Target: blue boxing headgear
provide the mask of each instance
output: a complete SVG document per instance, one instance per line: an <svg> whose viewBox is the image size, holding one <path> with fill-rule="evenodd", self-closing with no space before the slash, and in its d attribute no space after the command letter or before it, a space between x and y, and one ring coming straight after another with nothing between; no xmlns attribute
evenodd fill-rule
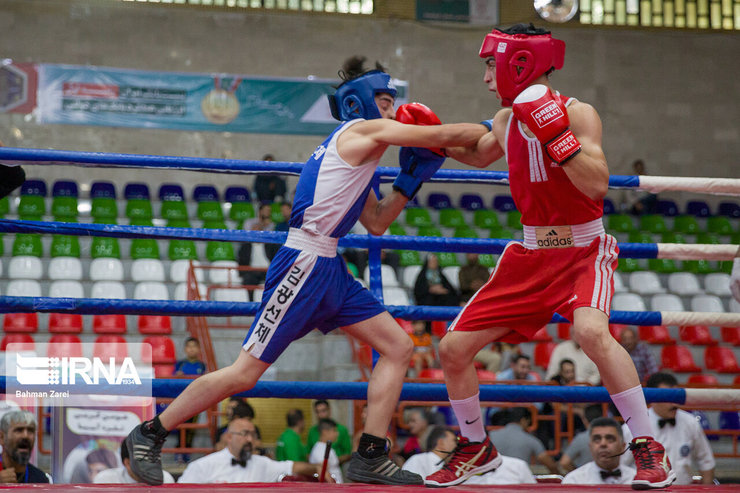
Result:
<svg viewBox="0 0 740 493"><path fill-rule="evenodd" d="M344 82L337 89L334 95L328 95L332 116L339 121L345 121L359 118L370 119L382 118L375 101L375 96L379 93L386 93L395 98L397 91L388 74L379 70L371 70L356 78Z"/></svg>

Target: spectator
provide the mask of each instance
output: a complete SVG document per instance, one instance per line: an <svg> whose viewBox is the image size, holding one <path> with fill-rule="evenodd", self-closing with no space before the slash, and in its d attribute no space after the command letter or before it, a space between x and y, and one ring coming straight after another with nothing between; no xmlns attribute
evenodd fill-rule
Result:
<svg viewBox="0 0 740 493"><path fill-rule="evenodd" d="M328 442L334 443L337 439L339 434L337 427L337 423L333 420L328 418L320 419L317 425L319 432L319 441L314 445L309 454L308 463L322 465L325 455ZM327 466L329 472L337 483L343 483L343 479L338 457L334 450L330 448Z"/></svg>
<svg viewBox="0 0 740 493"><path fill-rule="evenodd" d="M489 435L491 440L501 455L519 458L529 464L533 457L555 475L559 473L556 463L539 440L526 431L531 425L531 413L528 408L519 407L508 410L508 424L502 429L492 431Z"/></svg>
<svg viewBox="0 0 740 493"><path fill-rule="evenodd" d="M276 444L276 458L279 462L288 460L295 461L306 461L306 449L303 444L300 435L305 431L305 421L303 413L300 409L292 409L286 414L287 428L278 438Z"/></svg>
<svg viewBox="0 0 740 493"><path fill-rule="evenodd" d="M450 455L450 451L454 450L457 444L457 437L451 429L440 426L434 426L427 439L427 452L414 455L403 464L403 469L419 474L425 477L439 470ZM501 465L493 471L468 479L464 484L532 484L536 482L528 466L524 461L511 457L502 457L503 461Z"/></svg>
<svg viewBox="0 0 740 493"><path fill-rule="evenodd" d="M427 439L429 434L432 430L430 424L431 418L429 412L423 408L414 408L406 411L405 415L405 419L408 430L411 435L407 440L402 449L400 454L405 460L414 455L426 451Z"/></svg>
<svg viewBox="0 0 740 493"><path fill-rule="evenodd" d="M630 484L637 472L634 468L624 465L620 465L620 457L625 449L625 443L621 427L616 421L611 418L600 417L592 422L589 429L589 447L592 461L568 473L562 480L562 484Z"/></svg>
<svg viewBox="0 0 740 493"><path fill-rule="evenodd" d="M444 275L441 270L437 256L430 252L416 280L414 290L414 295L417 305L442 306L456 306L459 302L457 293L455 289Z"/></svg>
<svg viewBox="0 0 740 493"><path fill-rule="evenodd" d="M573 340L566 340L556 345L551 355L546 374L546 379L551 379L558 373L560 362L564 359L568 359L574 362L575 366L575 380L578 382L586 382L592 385L599 385L601 378L598 369L592 360L588 358L577 342Z"/></svg>
<svg viewBox="0 0 740 493"><path fill-rule="evenodd" d="M658 195L652 193L635 189L626 189L624 195L622 208L634 215L653 214L657 212ZM637 159L632 164L633 172L637 175L647 175L643 159Z"/></svg>
<svg viewBox="0 0 740 493"><path fill-rule="evenodd" d="M486 283L489 277L489 270L479 262L479 255L476 253L466 253L467 264L461 267L458 274L461 301L466 301Z"/></svg>
<svg viewBox="0 0 740 493"><path fill-rule="evenodd" d="M563 386L568 385L575 382L575 365L573 361L569 359L562 359L559 364L559 370L557 374L550 379Z"/></svg>
<svg viewBox="0 0 740 493"><path fill-rule="evenodd" d="M640 381L643 382L651 375L658 371L658 366L655 358L650 349L646 344L639 342L637 333L635 329L631 327L626 327L620 334L620 343L626 349L633 361L639 376Z"/></svg>
<svg viewBox="0 0 740 493"><path fill-rule="evenodd" d="M184 375L199 376L206 372L206 366L201 360L201 348L198 338L190 337L185 340L184 347L185 359L180 360L175 363L174 370L174 375ZM185 431L185 447L190 448L195 434L195 430L189 429ZM180 463L187 463L190 459L189 454L176 454L175 460ZM183 447L182 434L178 429L177 433L178 439L178 447ZM199 416L196 415L185 423L197 423Z"/></svg>
<svg viewBox="0 0 740 493"><path fill-rule="evenodd" d="M227 430L228 424L232 419L239 418L246 418L252 420L255 418L255 411L245 398L235 397L232 396L228 399L226 407L226 426L224 426L218 430L219 441L216 443L215 448L218 451L225 447L225 433Z"/></svg>
<svg viewBox="0 0 740 493"><path fill-rule="evenodd" d="M337 440L332 444L332 448L337 454L341 464L350 459L353 448L351 439L347 427L337 421L338 436ZM316 400L313 405L315 414L317 419L327 419L331 418L331 408L328 401L324 400ZM318 425L314 425L309 429L307 442L308 450L312 448L314 444L318 441L319 435Z"/></svg>
<svg viewBox="0 0 740 493"><path fill-rule="evenodd" d="M286 180L279 175L275 174L259 173L256 178L254 186L255 193L259 202L263 203L282 202L286 195ZM262 157L263 161L271 162L276 160L272 154L267 154Z"/></svg>
<svg viewBox="0 0 740 493"><path fill-rule="evenodd" d="M86 458L89 482L94 483L97 475L102 472L117 467L117 459L115 453L105 448L99 448L89 452Z"/></svg>
<svg viewBox="0 0 740 493"><path fill-rule="evenodd" d="M426 330L426 323L423 321L415 321L412 323L413 331L410 336L414 343L414 352L411 360L415 372L414 376L418 377L422 369L427 368L431 368L435 366L435 353L431 336Z"/></svg>
<svg viewBox="0 0 740 493"><path fill-rule="evenodd" d="M130 461L127 449L124 443L121 441L120 455L122 466L106 469L98 473L93 479L93 483L100 484L126 484L141 483L134 476L130 467ZM174 483L174 477L168 472L163 470L164 479L164 483Z"/></svg>
<svg viewBox="0 0 740 493"><path fill-rule="evenodd" d="M587 429L575 435L563 453L559 461L559 465L565 472L569 472L587 463L592 458L589 450L590 437L588 429ZM603 409L601 404L593 404L586 407L584 411L584 424L588 426L597 419L603 417Z"/></svg>
<svg viewBox="0 0 740 493"><path fill-rule="evenodd" d="M498 373L496 377L497 380L525 380L534 381L538 380L536 373L532 372L531 360L529 356L522 354L518 354L513 357L509 368Z"/></svg>
<svg viewBox="0 0 740 493"><path fill-rule="evenodd" d="M227 432L227 446L223 449L193 461L189 464L179 479L177 483L227 483L278 482L283 476L290 475L314 476L320 474L321 467L305 462L283 461L276 461L264 456L256 455L251 452L256 448L257 432L255 426L250 420L243 418L238 418L230 421ZM325 477L326 482L334 482L328 472Z"/></svg>
<svg viewBox="0 0 740 493"><path fill-rule="evenodd" d="M289 224L292 211L292 204L289 202L283 202L280 206L280 212L284 220L274 225L274 230L277 231L288 232L290 227Z"/></svg>
<svg viewBox="0 0 740 493"><path fill-rule="evenodd" d="M569 385L575 381L575 366L572 360L564 359L560 362L558 374L554 376L551 380L559 385ZM537 429L534 435L549 449L555 446L554 437L554 421L539 420ZM585 426L582 419L583 411L583 404L579 403L571 404L573 412L574 432L579 432L585 430ZM548 402L540 407L542 415L553 415L555 412L555 408L552 403ZM561 430L566 431L568 424L566 415L561 415Z"/></svg>
<svg viewBox="0 0 740 493"><path fill-rule="evenodd" d="M655 440L663 444L676 476L675 484L684 485L692 483L693 464L695 463L702 477L701 484L713 484L715 461L712 450L699 421L690 413L679 409L677 405L672 403L654 403L650 406L649 415ZM650 376L647 381L646 386L650 388L676 388L678 384L677 380L671 373L657 372ZM633 461L632 457L625 458L626 454L621 460L629 465ZM625 434L625 440L632 440L631 434L627 428Z"/></svg>
<svg viewBox="0 0 740 493"><path fill-rule="evenodd" d="M0 445L2 449L0 456L0 483L51 483L49 476L29 462L35 445L36 429L36 422L33 412L18 410L6 412L0 420Z"/></svg>
<svg viewBox="0 0 740 493"><path fill-rule="evenodd" d="M274 224L271 218L271 206L267 203L263 203L259 208L257 217L245 221L243 229L249 231L270 231L274 230ZM273 257L276 251L268 248L268 244L258 243L241 243L238 253L238 264L241 266L252 266L253 256L253 249L264 249L265 257L271 260L268 250L270 250ZM239 272L242 279L242 284L247 285L258 285L263 284L265 280L266 272L260 271L247 270ZM250 291L250 299L253 299L252 291Z"/></svg>

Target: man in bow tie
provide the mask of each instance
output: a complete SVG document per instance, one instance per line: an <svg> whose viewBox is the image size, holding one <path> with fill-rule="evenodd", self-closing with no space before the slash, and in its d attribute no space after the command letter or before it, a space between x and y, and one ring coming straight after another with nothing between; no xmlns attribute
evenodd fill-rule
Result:
<svg viewBox="0 0 740 493"><path fill-rule="evenodd" d="M567 474L562 480L562 484L630 484L636 473L634 468L624 465L620 465L620 455L626 448L622 429L614 419L602 417L592 421L589 428L589 447L593 460Z"/></svg>
<svg viewBox="0 0 740 493"><path fill-rule="evenodd" d="M698 468L702 484L713 484L715 463L714 455L701 425L694 414L681 410L675 403L653 403L648 412L656 439L664 446L677 478L674 484L692 484L694 471ZM659 372L650 376L646 383L646 387L657 388L678 388L678 382L674 375L664 372ZM621 459L623 464L631 464L634 460L625 453ZM626 439L631 439L631 435L626 426L623 428Z"/></svg>
<svg viewBox="0 0 740 493"><path fill-rule="evenodd" d="M244 418L236 418L230 422L226 434L226 448L191 462L187 467L178 481L180 483L247 483L260 482L267 483L280 481L281 477L293 475L312 477L321 473L321 464L315 465L304 462L284 461L276 461L264 456L252 454L257 438L257 432L254 424L251 420ZM334 482L328 472L325 477L326 482Z"/></svg>

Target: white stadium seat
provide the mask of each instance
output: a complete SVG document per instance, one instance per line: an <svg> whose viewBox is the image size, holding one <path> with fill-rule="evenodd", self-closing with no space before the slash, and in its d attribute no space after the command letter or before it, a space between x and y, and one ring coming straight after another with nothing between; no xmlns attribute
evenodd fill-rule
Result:
<svg viewBox="0 0 740 493"><path fill-rule="evenodd" d="M448 280L454 288L458 290L460 289L459 284L459 276L460 266L449 266L441 269L443 274Z"/></svg>
<svg viewBox="0 0 740 493"><path fill-rule="evenodd" d="M395 272L393 268L389 265L385 264L381 264L381 271L382 283L384 287L395 287L400 286ZM364 281L369 285L369 266L367 266L364 271L363 276Z"/></svg>
<svg viewBox="0 0 740 493"><path fill-rule="evenodd" d="M132 280L137 282L150 281L161 282L165 281L165 274L163 265L161 261L157 259L135 259L131 265L131 276Z"/></svg>
<svg viewBox="0 0 740 493"><path fill-rule="evenodd" d="M20 296L41 297L41 287L38 281L26 279L16 279L10 281L7 286L6 296Z"/></svg>
<svg viewBox="0 0 740 493"><path fill-rule="evenodd" d="M79 258L73 257L56 257L51 259L48 269L48 275L51 280L82 280L82 264Z"/></svg>
<svg viewBox="0 0 740 493"><path fill-rule="evenodd" d="M696 295L691 300L691 310L697 312L725 312L721 299L719 297L712 295Z"/></svg>
<svg viewBox="0 0 740 493"><path fill-rule="evenodd" d="M414 288L416 280L419 274L423 267L419 265L412 265L404 268L402 275L403 285L409 288Z"/></svg>
<svg viewBox="0 0 740 493"><path fill-rule="evenodd" d="M215 301L234 302L248 302L249 298L248 293L246 289L229 289L224 288L220 289L216 289L212 290L210 295L210 299Z"/></svg>
<svg viewBox="0 0 740 493"><path fill-rule="evenodd" d="M266 268L270 266L270 261L267 257L265 250L265 244L261 243L253 243L252 246L250 266L258 268Z"/></svg>
<svg viewBox="0 0 740 493"><path fill-rule="evenodd" d="M612 299L612 310L623 311L646 311L645 303L642 297L634 293L615 293Z"/></svg>
<svg viewBox="0 0 740 493"><path fill-rule="evenodd" d="M404 288L398 287L393 287L389 286L383 288L383 296L385 305L411 305L409 298Z"/></svg>
<svg viewBox="0 0 740 493"><path fill-rule="evenodd" d="M685 308L681 299L681 298L674 294L655 294L651 300L651 310L656 311L685 311Z"/></svg>
<svg viewBox="0 0 740 493"><path fill-rule="evenodd" d="M43 275L43 269L41 259L34 256L15 256L10 259L8 266L8 277L12 279L40 279Z"/></svg>
<svg viewBox="0 0 740 493"><path fill-rule="evenodd" d="M106 257L93 259L90 265L90 280L95 281L122 281L124 278L124 270L122 262L119 259Z"/></svg>
<svg viewBox="0 0 740 493"><path fill-rule="evenodd" d="M654 272L646 271L640 271L631 273L629 283L630 289L633 293L642 294L653 294L664 293L665 289L661 285L659 277Z"/></svg>
<svg viewBox="0 0 740 493"><path fill-rule="evenodd" d="M136 285L134 292L134 299L161 300L169 300L169 293L165 283L148 281L146 282L141 282Z"/></svg>
<svg viewBox="0 0 740 493"><path fill-rule="evenodd" d="M170 280L174 282L186 282L188 271L190 267L190 260L184 259L172 261L170 268ZM199 282L203 282L204 278L204 273L203 269L196 268L201 264L197 261L193 261L195 276Z"/></svg>
<svg viewBox="0 0 740 493"><path fill-rule="evenodd" d="M669 274L667 282L669 291L680 296L691 296L703 293L698 280L695 274L688 272L677 272Z"/></svg>
<svg viewBox="0 0 740 493"><path fill-rule="evenodd" d="M730 288L730 275L725 273L709 273L704 279L706 295L707 294L724 297L729 297L733 295Z"/></svg>
<svg viewBox="0 0 740 493"><path fill-rule="evenodd" d="M627 292L628 290L626 286L625 286L620 273L616 271L613 273L614 287L615 293Z"/></svg>
<svg viewBox="0 0 740 493"><path fill-rule="evenodd" d="M59 280L52 282L49 291L49 297L62 298L85 298L84 291L82 284L78 281L72 280Z"/></svg>
<svg viewBox="0 0 740 493"><path fill-rule="evenodd" d="M188 300L188 286L186 282L183 282L176 285L174 293L174 300ZM199 283L198 288L201 299L206 299L207 291L207 287L203 283Z"/></svg>
<svg viewBox="0 0 740 493"><path fill-rule="evenodd" d="M232 267L229 269L209 269L209 279L212 284L241 284L241 280L236 269L238 265L237 261L223 260L211 262L211 265L215 267Z"/></svg>
<svg viewBox="0 0 740 493"><path fill-rule="evenodd" d="M124 299L127 297L125 287L121 282L113 281L98 281L93 284L90 297L93 298L116 299Z"/></svg>

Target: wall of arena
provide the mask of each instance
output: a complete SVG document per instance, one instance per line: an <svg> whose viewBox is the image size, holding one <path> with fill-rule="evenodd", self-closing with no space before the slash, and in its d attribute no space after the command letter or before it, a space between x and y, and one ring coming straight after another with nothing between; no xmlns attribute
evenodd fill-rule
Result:
<svg viewBox="0 0 740 493"><path fill-rule="evenodd" d="M382 62L395 77L409 81L411 98L428 104L446 122L490 119L499 104L483 85L483 63L476 55L487 26L428 25L409 20L251 12L246 13L94 0L6 0L0 3L0 55L17 61L80 64L163 71L239 73L264 76L333 78L345 57L359 53ZM740 48L740 37L735 33L707 33L651 30L595 29L554 26L554 34L567 42L565 69L553 77L553 86L594 105L601 114L604 130L604 146L612 174L632 174L631 161L643 157L651 175L738 177L737 157L740 146L737 94L740 90L740 68L733 62ZM0 117L0 140L11 146L116 152L258 159L269 151L280 160L303 162L319 141L317 137L177 131L35 124L34 118L3 113ZM148 180L167 179L167 172L52 169L44 169L46 179L117 177L132 181L138 173ZM234 179L227 176L209 175L202 180L224 186ZM395 154L387 153L384 165L395 165ZM177 180L189 181L190 174Z"/></svg>

